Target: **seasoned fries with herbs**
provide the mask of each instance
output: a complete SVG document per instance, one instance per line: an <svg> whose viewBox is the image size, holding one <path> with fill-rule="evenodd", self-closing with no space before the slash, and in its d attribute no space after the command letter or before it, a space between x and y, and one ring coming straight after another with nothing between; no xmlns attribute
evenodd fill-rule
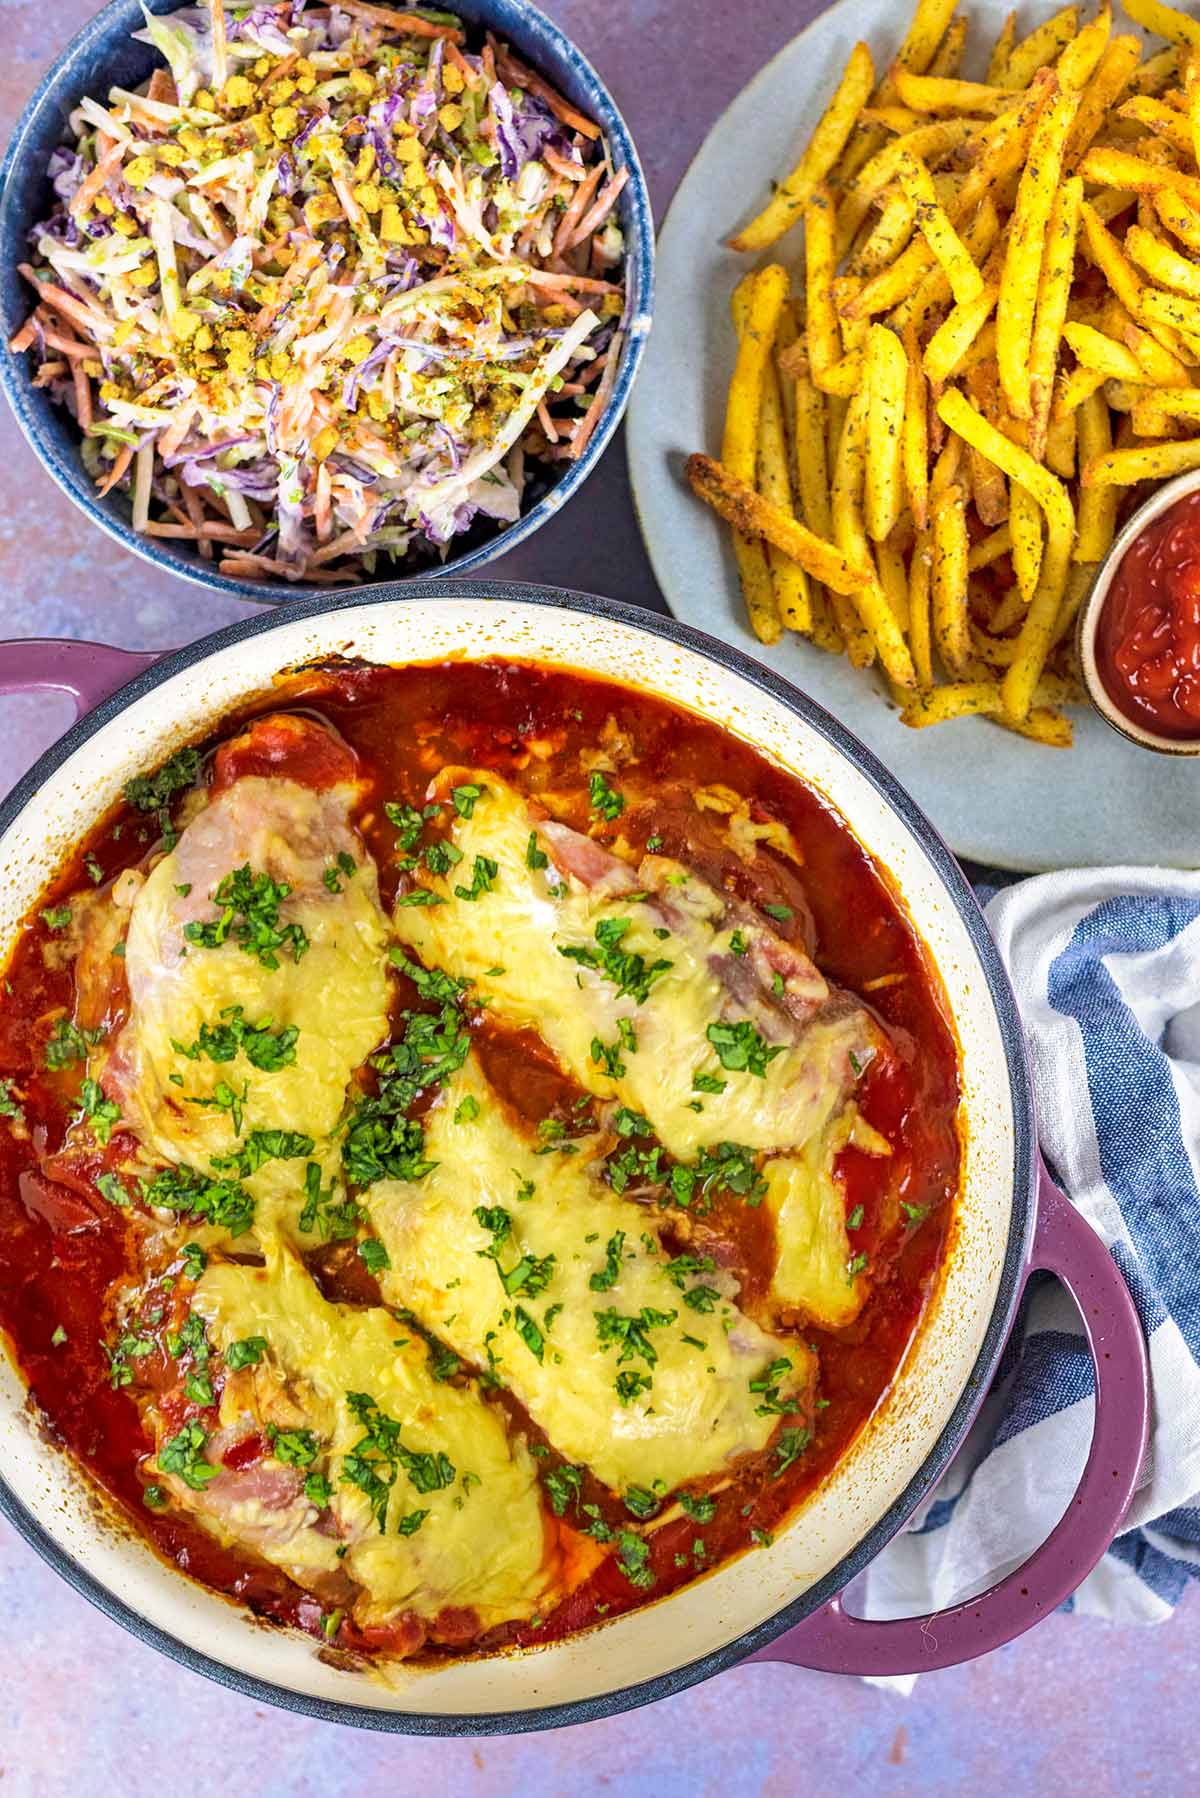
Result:
<svg viewBox="0 0 1200 1798"><path fill-rule="evenodd" d="M892 66L878 72L866 44L857 45L808 147L756 217L729 240L736 251L776 250L739 288L740 346L721 462L693 455L687 473L694 491L735 526L749 619L765 643L789 630L872 668L915 729L958 717L983 716L1047 747L1069 747L1072 727L1060 708L1079 697L1072 640L1075 615L1141 486L1200 466L1200 22L1157 0L1125 0L1125 11L1151 38L1116 34L1108 0L1089 18L1073 4L1017 33L1012 14L994 45L975 44L954 0L922 0Z"/></svg>

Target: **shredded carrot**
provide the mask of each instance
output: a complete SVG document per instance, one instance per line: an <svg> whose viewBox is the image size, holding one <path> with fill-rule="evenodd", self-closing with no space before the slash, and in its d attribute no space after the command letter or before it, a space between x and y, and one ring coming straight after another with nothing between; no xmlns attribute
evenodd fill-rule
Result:
<svg viewBox="0 0 1200 1798"><path fill-rule="evenodd" d="M568 247L576 248L593 234L610 211L627 183L629 171L623 167L605 187L589 211L578 224L571 236Z"/></svg>
<svg viewBox="0 0 1200 1798"><path fill-rule="evenodd" d="M90 380L84 371L83 362L76 360L71 365L76 404L76 416L81 429L87 432L94 421Z"/></svg>
<svg viewBox="0 0 1200 1798"><path fill-rule="evenodd" d="M125 477L133 458L133 447L127 444L122 446L108 471L97 483L98 497L105 497Z"/></svg>
<svg viewBox="0 0 1200 1798"><path fill-rule="evenodd" d="M118 142L106 150L94 168L81 184L72 199L68 209L72 217L78 219L88 211L93 201L106 186L110 178L120 166L124 153L124 146Z"/></svg>
<svg viewBox="0 0 1200 1798"><path fill-rule="evenodd" d="M604 170L602 164L596 164L590 169L582 182L578 184L557 228L553 242L553 255L557 258L564 256L572 241L573 235L603 176Z"/></svg>
<svg viewBox="0 0 1200 1798"><path fill-rule="evenodd" d="M435 39L440 38L456 45L464 42L464 34L456 28L433 22L416 14L399 11L389 7L370 3L366 0L336 0L339 9L355 17L387 27L392 31L401 31L413 36Z"/></svg>
<svg viewBox="0 0 1200 1798"><path fill-rule="evenodd" d="M576 430L571 442L570 454L571 460L577 460L583 453L600 420L614 386L624 333L616 332L609 347L602 376L592 403Z"/></svg>
<svg viewBox="0 0 1200 1798"><path fill-rule="evenodd" d="M54 283L41 281L30 265L23 263L18 265L18 271L37 292L40 300L49 302L80 328L94 336L110 337L114 326L101 315L94 312L74 296Z"/></svg>
<svg viewBox="0 0 1200 1798"><path fill-rule="evenodd" d="M489 47L495 53L496 65L506 82L523 87L544 99L556 116L586 137L593 140L599 138L600 130L591 120L571 106L546 82L503 47L489 34Z"/></svg>

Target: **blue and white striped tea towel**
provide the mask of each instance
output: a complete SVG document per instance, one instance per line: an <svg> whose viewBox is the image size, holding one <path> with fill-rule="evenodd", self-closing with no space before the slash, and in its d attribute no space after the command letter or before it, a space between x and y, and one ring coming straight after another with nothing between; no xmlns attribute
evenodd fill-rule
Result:
<svg viewBox="0 0 1200 1798"><path fill-rule="evenodd" d="M1200 1577L1200 875L1143 868L1061 873L1023 881L992 898L985 911L1018 995L1030 1050L1043 1149L1070 1197L1107 1242L1130 1285L1149 1339L1154 1398L1149 1455L1124 1530L1069 1604L1074 1610L1126 1622L1156 1622L1168 1617L1190 1580ZM1067 1506L1084 1462L1091 1433L1093 1374L1077 1315L1064 1290L1048 1276L1037 1276L985 1406L961 1453L911 1523L870 1567L863 1596L865 1615L882 1617L923 1614L963 1599L1009 1572L1042 1541Z"/></svg>

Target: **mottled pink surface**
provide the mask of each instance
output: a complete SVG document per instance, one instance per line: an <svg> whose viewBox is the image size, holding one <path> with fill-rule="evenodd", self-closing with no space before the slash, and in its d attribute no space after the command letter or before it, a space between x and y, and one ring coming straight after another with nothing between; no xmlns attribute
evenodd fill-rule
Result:
<svg viewBox="0 0 1200 1798"><path fill-rule="evenodd" d="M137 1798L187 1792L296 1798L394 1798L394 1793L531 1798L610 1792L634 1798L813 1798L854 1792L896 1798L1055 1794L1057 1798L1186 1798L1200 1790L1195 1697L1200 1681L1200 1605L1185 1602L1171 1624L1145 1632L1055 1616L1024 1641L970 1667L923 1679L909 1698L858 1683L770 1667L747 1668L628 1717L542 1736L466 1742L420 1742L360 1734L270 1711L198 1679L142 1647L77 1597L0 1521L0 1615L4 1616L5 1672L0 1684L0 1798ZM820 8L809 0L600 0L547 0L549 9L594 60L617 95L641 148L658 216L711 121L759 66ZM155 572L90 530L40 470L5 411L0 420L0 452L8 498L0 513L0 637L65 634L148 648L175 645L254 609ZM630 508L623 448L616 444L579 499L524 548L494 565L498 574L573 585L660 606ZM85 0L4 0L0 116L5 134L48 61L92 10ZM65 701L0 698L0 790L8 786L68 721Z"/></svg>

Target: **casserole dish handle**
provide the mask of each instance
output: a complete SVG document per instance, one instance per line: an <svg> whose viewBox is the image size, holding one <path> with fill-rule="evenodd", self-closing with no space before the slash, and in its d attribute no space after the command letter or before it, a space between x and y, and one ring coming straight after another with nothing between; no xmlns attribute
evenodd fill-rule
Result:
<svg viewBox="0 0 1200 1798"><path fill-rule="evenodd" d="M1030 1559L975 1598L929 1615L878 1622L853 1616L845 1608L840 1595L748 1659L863 1676L911 1674L954 1666L1005 1644L1032 1627L1074 1591L1107 1550L1133 1497L1147 1442L1150 1392L1147 1347L1138 1314L1122 1275L1104 1243L1039 1164L1037 1220L1023 1278L1044 1269L1060 1278L1079 1309L1095 1371L1095 1416L1091 1446L1079 1484L1062 1518Z"/></svg>
<svg viewBox="0 0 1200 1798"><path fill-rule="evenodd" d="M74 701L76 718L81 717L132 679L160 658L164 651L136 652L98 643L68 639L29 639L0 641L0 695L51 689L67 693Z"/></svg>

